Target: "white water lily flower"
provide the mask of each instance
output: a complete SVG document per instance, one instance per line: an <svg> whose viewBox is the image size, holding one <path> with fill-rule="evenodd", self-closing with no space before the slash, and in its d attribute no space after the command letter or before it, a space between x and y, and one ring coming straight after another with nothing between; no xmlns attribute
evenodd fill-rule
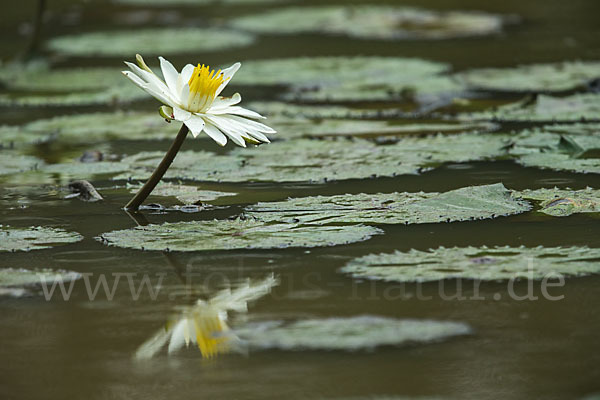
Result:
<svg viewBox="0 0 600 400"><path fill-rule="evenodd" d="M237 92L231 97L225 97L219 96L241 66L239 62L226 69L215 71L204 65L198 64L195 68L192 64L185 65L180 74L171 63L163 57L159 57L161 69L164 80L159 77L147 66L142 57L138 54L136 58L139 66L129 62L124 62L132 71L122 71L124 75L134 83L165 105L159 109L160 115L168 121L173 120L181 121L187 126L195 138L203 131L220 145L225 146L228 137L239 146L246 147L246 142L257 144L270 142L265 134L276 133L274 129L254 120L266 118L257 113L237 105L241 100L241 95Z"/></svg>
<svg viewBox="0 0 600 400"><path fill-rule="evenodd" d="M184 308L180 315L168 322L165 327L158 332L140 347L136 353L136 359L147 359L152 357L168 342L168 353L172 354L186 345L186 348L191 343L197 345L204 358L211 358L221 353L225 353L234 350L241 350L240 339L232 332L227 324L228 311L247 312L247 303L268 294L274 286L278 285L278 281L272 274L262 281L254 283L249 281L234 290L228 289L223 290L207 301L200 300L193 306Z"/></svg>

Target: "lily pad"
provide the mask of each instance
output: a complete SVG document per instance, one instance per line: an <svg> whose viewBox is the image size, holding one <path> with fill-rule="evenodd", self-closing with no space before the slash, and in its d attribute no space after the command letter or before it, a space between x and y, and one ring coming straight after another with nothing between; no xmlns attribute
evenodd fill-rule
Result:
<svg viewBox="0 0 600 400"><path fill-rule="evenodd" d="M559 121L567 121L596 120L600 119L600 94L584 93L586 94L577 94L565 97L557 97L541 95L521 101L501 106L492 110L473 113L460 116L461 120L486 120L511 121L546 121L550 122Z"/></svg>
<svg viewBox="0 0 600 400"><path fill-rule="evenodd" d="M45 284L51 284L55 282L69 282L81 278L81 274L71 271L61 270L41 269L33 270L9 268L0 269L0 296L5 295L13 297L20 297L30 293L28 288Z"/></svg>
<svg viewBox="0 0 600 400"><path fill-rule="evenodd" d="M275 349L291 351L312 350L323 350L352 351L371 350L383 346L397 346L422 344L439 342L453 337L471 334L470 326L460 322L428 320L395 319L377 316L364 315L355 317L343 318L330 318L301 320L288 323L281 321L271 321L252 325L236 330L240 338L246 342L251 349Z"/></svg>
<svg viewBox="0 0 600 400"><path fill-rule="evenodd" d="M53 247L57 245L72 243L82 240L83 238L79 233L66 231L58 228L43 227L15 228L4 225L0 225L0 251L26 251L42 249Z"/></svg>
<svg viewBox="0 0 600 400"><path fill-rule="evenodd" d="M298 223L320 225L332 223L404 224L413 224L451 222L490 218L517 214L527 211L531 208L528 203L511 194L501 183L491 185L467 187L443 193L428 193L350 194L330 196L315 196L292 199L280 202L262 202L247 208L248 214L263 221L278 222L294 221Z"/></svg>
<svg viewBox="0 0 600 400"><path fill-rule="evenodd" d="M281 141L251 149L236 149L226 155L216 155L211 153L186 151L179 153L173 164L166 174L166 178L202 181L244 182L249 181L276 182L339 180L418 173L423 170L447 162L462 162L494 158L506 154L506 137L500 135L484 134L463 134L447 136L442 135L420 138L404 138L393 145L379 146L363 139L325 141L304 139ZM123 160L133 168L126 173L119 175L113 179L146 179L164 155L160 152L151 152L128 157Z"/></svg>
<svg viewBox="0 0 600 400"><path fill-rule="evenodd" d="M600 191L589 187L581 190L561 189L558 188L548 189L526 190L515 193L523 198L536 201L540 203L540 207L539 212L558 217L569 216L576 213L596 213L600 212Z"/></svg>
<svg viewBox="0 0 600 400"><path fill-rule="evenodd" d="M98 239L104 243L113 246L145 250L196 251L249 249L278 249L294 247L319 247L353 243L370 239L374 235L382 233L379 229L363 225L343 226L307 227L290 224L270 224L254 219L238 219L234 220L214 220L187 222L169 223L158 225L139 226L134 228L104 233Z"/></svg>
<svg viewBox="0 0 600 400"><path fill-rule="evenodd" d="M154 29L142 29L127 31L114 31L86 33L55 38L48 40L48 48L59 53L80 56L130 56L137 53L148 55L165 55L192 52L206 52L246 46L254 42L254 37L246 33L242 33L229 30L210 28L156 28Z"/></svg>
<svg viewBox="0 0 600 400"><path fill-rule="evenodd" d="M162 7L185 6L195 6L193 7L204 5L242 5L279 3L288 2L291 0L113 0L113 2L122 4L133 5L138 5L146 7Z"/></svg>
<svg viewBox="0 0 600 400"><path fill-rule="evenodd" d="M484 35L500 32L503 24L503 17L481 12L463 12L457 11L439 12L415 8L364 5L360 6L293 7L282 9L278 9L253 15L237 17L232 20L231 26L253 32L278 34L313 33L324 33L370 39L444 39L460 37Z"/></svg>
<svg viewBox="0 0 600 400"><path fill-rule="evenodd" d="M237 193L216 191L206 190L202 190L196 186L160 182L152 192L152 196L176 197L182 204L195 204L212 201L224 197L237 195ZM128 185L131 193L136 193L142 185Z"/></svg>
<svg viewBox="0 0 600 400"><path fill-rule="evenodd" d="M600 159L597 153L600 148L600 136L588 135L571 136L533 131L526 131L517 137L510 150L510 154L515 157L518 163L527 166L547 169L562 170L584 173L600 173Z"/></svg>
<svg viewBox="0 0 600 400"><path fill-rule="evenodd" d="M74 69L38 70L28 70L30 69L0 71L0 81L7 86L7 91L0 93L0 105L9 106L58 106L123 103L150 97L134 85L127 85L122 75L118 69L106 68L72 68Z"/></svg>
<svg viewBox="0 0 600 400"><path fill-rule="evenodd" d="M400 91L403 87L412 86L417 81L437 75L450 70L448 64L412 58L362 56L358 57L343 57L304 57L247 61L243 63L243 67L236 76L236 84L257 85L281 85L290 86L298 90L322 90L327 87L338 88L351 82L359 82L360 87L378 89Z"/></svg>
<svg viewBox="0 0 600 400"><path fill-rule="evenodd" d="M600 249L583 247L566 247L546 248L541 246L533 248L504 246L490 248L489 247L440 248L423 251L412 249L407 252L373 254L355 259L346 264L340 271L351 275L356 278L394 282L417 282L436 281L446 279L473 279L489 281L517 279L541 279L558 273L566 277L574 277L600 273Z"/></svg>
<svg viewBox="0 0 600 400"><path fill-rule="evenodd" d="M456 75L458 79L467 85L477 89L505 92L532 92L539 93L567 91L583 87L590 82L600 77L600 62L587 62L577 61L548 64L541 64L525 65L512 68L491 68L470 70Z"/></svg>
<svg viewBox="0 0 600 400"><path fill-rule="evenodd" d="M15 154L7 150L0 150L0 175L5 175L24 172L31 171L43 166L44 162L36 157L24 155Z"/></svg>

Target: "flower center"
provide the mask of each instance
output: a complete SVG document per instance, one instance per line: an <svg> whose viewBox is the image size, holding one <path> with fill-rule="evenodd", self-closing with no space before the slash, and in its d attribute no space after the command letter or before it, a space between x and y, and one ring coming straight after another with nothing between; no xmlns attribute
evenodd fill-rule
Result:
<svg viewBox="0 0 600 400"><path fill-rule="evenodd" d="M198 66L194 68L192 75L188 82L189 87L188 110L192 112L202 112L207 110L212 104L216 96L216 92L224 81L221 70L216 71L214 70L211 71L208 66L198 64Z"/></svg>

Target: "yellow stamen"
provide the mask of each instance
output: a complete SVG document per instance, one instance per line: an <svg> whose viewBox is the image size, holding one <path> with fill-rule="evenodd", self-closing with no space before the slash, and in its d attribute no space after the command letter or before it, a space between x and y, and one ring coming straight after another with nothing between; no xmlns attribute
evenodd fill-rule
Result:
<svg viewBox="0 0 600 400"><path fill-rule="evenodd" d="M224 81L223 75L221 71L210 70L208 66L198 64L198 66L194 68L192 75L188 82L189 87L188 110L192 112L202 112L207 110L212 104L216 96L216 92Z"/></svg>
<svg viewBox="0 0 600 400"><path fill-rule="evenodd" d="M217 355L217 354L227 352L229 348L228 343L228 339L226 336L222 336L229 328L225 322L221 320L217 312L213 313L207 310L208 311L207 315L196 314L194 321L197 343L203 357L204 358L211 358Z"/></svg>

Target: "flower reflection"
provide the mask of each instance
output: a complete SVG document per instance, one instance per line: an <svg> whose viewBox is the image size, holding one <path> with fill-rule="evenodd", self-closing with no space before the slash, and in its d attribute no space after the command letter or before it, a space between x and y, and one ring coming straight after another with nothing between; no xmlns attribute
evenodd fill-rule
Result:
<svg viewBox="0 0 600 400"><path fill-rule="evenodd" d="M168 342L168 353L172 354L184 346L188 347L192 343L197 345L203 358L211 358L219 354L241 349L240 340L230 329L227 323L229 311L241 313L247 311L247 303L270 293L271 289L278 284L278 280L272 275L260 281L256 282L248 281L244 284L234 289L229 288L222 290L208 300L198 300L195 305L184 307L181 313L167 322L164 328L139 347L135 355L136 359L149 359L159 352L164 345Z"/></svg>

